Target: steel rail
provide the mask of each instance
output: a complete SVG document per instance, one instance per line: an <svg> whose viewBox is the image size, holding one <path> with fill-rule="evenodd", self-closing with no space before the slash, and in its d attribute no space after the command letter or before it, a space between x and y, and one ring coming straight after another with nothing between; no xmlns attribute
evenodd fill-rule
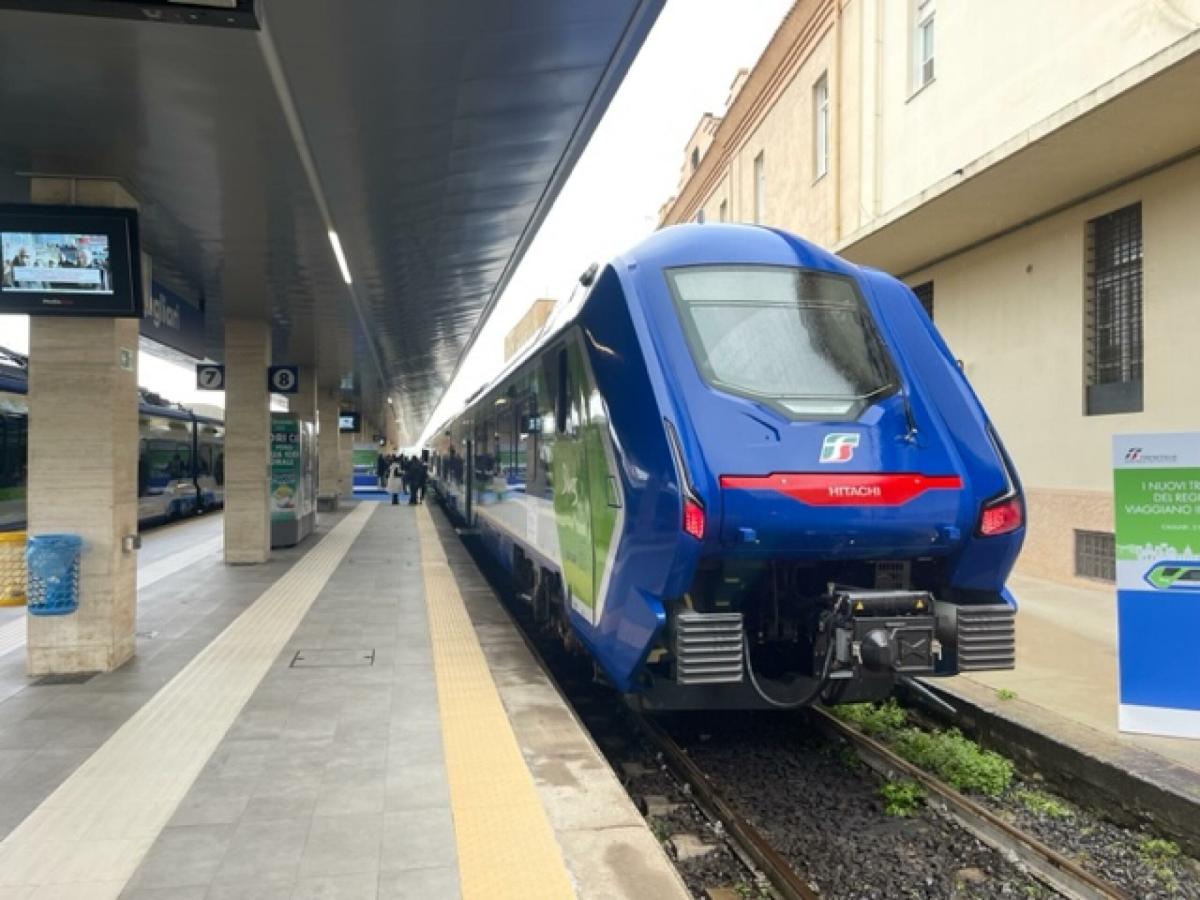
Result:
<svg viewBox="0 0 1200 900"><path fill-rule="evenodd" d="M631 718L654 748L661 752L665 761L675 774L690 787L697 803L721 823L730 839L759 867L783 900L816 900L820 896L756 828L747 821L716 789L700 769L660 727L636 711L630 710Z"/></svg>
<svg viewBox="0 0 1200 900"><path fill-rule="evenodd" d="M1065 896L1077 900L1133 900L1125 890L1087 871L1073 861L1029 834L1010 824L989 809L899 756L887 746L836 718L826 710L814 706L811 711L823 728L844 738L854 745L867 764L888 777L899 774L920 784L959 824L996 851L1023 864L1031 874Z"/></svg>

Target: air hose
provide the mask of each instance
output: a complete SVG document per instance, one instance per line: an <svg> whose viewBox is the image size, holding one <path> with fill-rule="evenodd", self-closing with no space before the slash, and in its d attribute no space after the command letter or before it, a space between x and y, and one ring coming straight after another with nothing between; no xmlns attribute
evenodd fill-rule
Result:
<svg viewBox="0 0 1200 900"><path fill-rule="evenodd" d="M795 709L809 705L818 698L828 682L833 662L836 644L831 633L820 674L816 681L814 687L803 697L798 700L785 701L776 699L765 692L759 683L752 665L748 633L743 633L743 640L746 671L751 685L758 696L767 704L777 709ZM838 610L843 603L840 597L834 607L832 618L836 617Z"/></svg>

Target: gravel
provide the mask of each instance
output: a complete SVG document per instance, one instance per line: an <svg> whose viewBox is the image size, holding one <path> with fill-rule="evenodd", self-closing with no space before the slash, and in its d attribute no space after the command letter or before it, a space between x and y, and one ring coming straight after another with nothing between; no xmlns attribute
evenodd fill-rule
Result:
<svg viewBox="0 0 1200 900"><path fill-rule="evenodd" d="M715 717L678 716L664 721L670 732L721 790L780 851L814 882L824 897L860 900L892 900L896 898L1030 898L1052 896L1050 891L969 834L925 806L910 817L886 816L878 792L881 782L842 744L835 743L808 726L805 717L750 713Z"/></svg>
<svg viewBox="0 0 1200 900"><path fill-rule="evenodd" d="M1139 900L1159 900L1163 898L1200 898L1200 866L1195 861L1183 856L1156 864L1140 846L1148 836L1114 824L1055 795L1050 795L1066 809L1068 814L1060 817L1030 810L1020 798L1023 793L1034 792L1048 794L1043 784L1030 779L1018 778L999 801L985 801L1013 823L1074 860L1095 874L1126 889Z"/></svg>

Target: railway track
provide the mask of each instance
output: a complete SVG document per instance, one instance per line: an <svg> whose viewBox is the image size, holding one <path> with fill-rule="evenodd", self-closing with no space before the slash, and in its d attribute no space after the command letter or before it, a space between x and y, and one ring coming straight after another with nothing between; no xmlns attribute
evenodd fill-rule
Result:
<svg viewBox="0 0 1200 900"><path fill-rule="evenodd" d="M788 900L806 900L825 896L805 870L804 851L777 844L741 812L731 787L729 794L658 722L626 706L627 715L612 715L611 703L619 703L617 697L600 688L578 671L563 677L562 664L571 671L573 658L563 654L557 644L540 639L522 626L520 630L528 646L577 709L602 747L624 742L619 733L641 738L646 748L663 763L705 817L716 823L730 861L724 865L744 866L749 878L765 878L775 896ZM1050 891L1076 900L1134 900L1128 891L1093 874L1059 852L923 770L912 765L884 745L818 708L807 711L823 739L846 741L862 762L885 779L905 779L918 783L926 793L926 802L951 829L955 827ZM508 605L513 617L527 627L520 603ZM689 883L720 884L694 872ZM733 896L727 892L714 894L711 889L699 889L697 896ZM620 755L607 754L615 767L623 766ZM578 706L579 701L594 709L608 710L597 715ZM617 720L626 720L629 726L622 729ZM631 793L640 797L641 790L630 787Z"/></svg>
<svg viewBox="0 0 1200 900"><path fill-rule="evenodd" d="M1011 859L1017 860L1038 879L1062 895L1077 900L1134 900L1125 890L1087 871L1073 861L1036 838L1009 823L985 807L933 776L903 759L886 746L839 720L822 708L813 708L810 712L822 729L851 743L865 763L888 778L902 776L920 784L948 815L986 844Z"/></svg>
<svg viewBox="0 0 1200 900"><path fill-rule="evenodd" d="M748 858L766 877L781 900L817 900L820 896L763 835L720 794L701 770L675 742L672 738L654 723L638 713L631 713L634 722L642 734L662 756L665 762L678 779L691 788L693 798L708 815L721 823L729 839L735 843L743 856Z"/></svg>
<svg viewBox="0 0 1200 900"><path fill-rule="evenodd" d="M985 844L1024 867L1033 876L1060 895L1077 900L1134 900L1127 891L1094 875L1033 836L1013 826L983 806L933 776L907 762L884 745L833 717L823 709L815 708L809 711L824 733L848 741L866 764L886 778L902 777L919 783L929 795L930 802ZM660 754L677 778L690 787L693 797L705 812L721 823L729 838L766 877L782 900L810 900L821 896L761 832L738 811L680 746L658 724L638 713L631 715L641 734Z"/></svg>

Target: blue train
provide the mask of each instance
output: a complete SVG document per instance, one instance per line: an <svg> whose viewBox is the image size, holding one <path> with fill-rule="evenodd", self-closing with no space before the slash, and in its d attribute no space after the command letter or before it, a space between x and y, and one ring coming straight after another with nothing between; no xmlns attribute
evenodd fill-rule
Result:
<svg viewBox="0 0 1200 900"><path fill-rule="evenodd" d="M160 523L224 505L224 425L221 420L199 415L143 390L139 407L138 484L138 516L140 525ZM0 348L0 530L23 529L27 523L26 502L28 410L27 359L22 355ZM87 423L81 423L78 434L64 435L62 439L78 441L80 453L87 453ZM64 473L65 485L71 473Z"/></svg>
<svg viewBox="0 0 1200 900"><path fill-rule="evenodd" d="M438 489L510 572L539 620L590 654L607 680L649 709L781 708L885 698L901 679L1014 666L1014 601L1004 584L1022 545L1026 513L1017 474L982 406L911 290L890 276L853 265L791 234L751 225L684 225L658 232L600 271L585 274L586 292L557 310L537 341L441 429L430 447Z"/></svg>

